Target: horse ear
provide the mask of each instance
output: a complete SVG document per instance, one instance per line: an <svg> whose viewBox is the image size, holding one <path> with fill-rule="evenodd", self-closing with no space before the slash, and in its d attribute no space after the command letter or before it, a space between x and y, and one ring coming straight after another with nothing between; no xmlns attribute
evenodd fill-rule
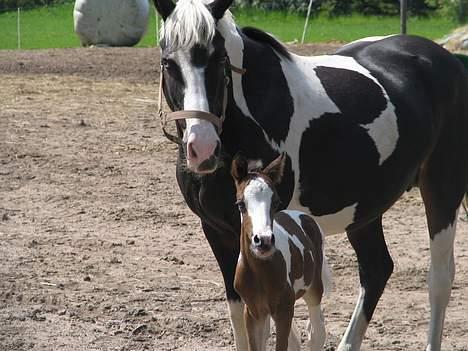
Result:
<svg viewBox="0 0 468 351"><path fill-rule="evenodd" d="M233 1L234 0L214 0L214 1L207 5L214 18L217 20L221 19L224 15L225 11L230 7Z"/></svg>
<svg viewBox="0 0 468 351"><path fill-rule="evenodd" d="M173 0L153 0L154 4L157 11L163 19L165 21L170 14L172 13L176 5L171 1Z"/></svg>
<svg viewBox="0 0 468 351"><path fill-rule="evenodd" d="M232 162L231 169L231 174L234 179L237 183L241 182L248 174L248 163L245 157L244 157L240 155L236 155L233 160Z"/></svg>
<svg viewBox="0 0 468 351"><path fill-rule="evenodd" d="M286 154L283 152L266 167L265 168L262 172L263 173L275 184L276 184L280 183L284 173L284 169L286 160Z"/></svg>

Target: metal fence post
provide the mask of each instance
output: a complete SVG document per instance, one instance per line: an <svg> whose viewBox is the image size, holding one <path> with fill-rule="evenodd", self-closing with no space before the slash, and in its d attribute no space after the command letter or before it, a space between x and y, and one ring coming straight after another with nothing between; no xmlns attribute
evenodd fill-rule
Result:
<svg viewBox="0 0 468 351"><path fill-rule="evenodd" d="M406 34L407 32L407 0L400 0L400 33L402 34Z"/></svg>
<svg viewBox="0 0 468 351"><path fill-rule="evenodd" d="M305 39L305 35L307 30L309 19L311 13L311 9L313 1L314 0L310 0L309 2L306 19L304 26L303 32L301 40L301 44L303 44Z"/></svg>
<svg viewBox="0 0 468 351"><path fill-rule="evenodd" d="M157 11L155 11L156 15L155 17L156 25L156 46L160 45L159 44L159 16Z"/></svg>
<svg viewBox="0 0 468 351"><path fill-rule="evenodd" d="M18 49L21 49L21 36L20 19L20 7L18 7L17 10L17 45Z"/></svg>

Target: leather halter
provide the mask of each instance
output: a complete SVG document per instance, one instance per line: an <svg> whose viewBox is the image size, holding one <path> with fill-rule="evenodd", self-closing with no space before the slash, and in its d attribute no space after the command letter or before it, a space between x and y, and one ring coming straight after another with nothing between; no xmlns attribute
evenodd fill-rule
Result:
<svg viewBox="0 0 468 351"><path fill-rule="evenodd" d="M209 112L196 110L183 110L171 112L164 112L162 107L164 76L164 68L162 64L160 66L160 74L158 98L158 114L160 119L162 131L167 139L177 144L182 145L183 143L180 137L172 134L166 130L168 122L173 121L189 119L199 119L207 121L213 124L216 128L218 135L222 134L222 126L225 119L225 115L227 106L228 94L228 86L230 81L229 76L225 75L225 82L221 116L217 116ZM247 70L236 67L228 62L229 66L232 71L239 74L244 74Z"/></svg>

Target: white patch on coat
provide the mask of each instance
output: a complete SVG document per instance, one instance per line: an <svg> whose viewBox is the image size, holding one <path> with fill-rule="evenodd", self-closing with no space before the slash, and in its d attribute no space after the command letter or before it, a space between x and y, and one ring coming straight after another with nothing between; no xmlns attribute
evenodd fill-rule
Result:
<svg viewBox="0 0 468 351"><path fill-rule="evenodd" d="M334 213L318 216L310 214L310 210L308 208L301 205L299 200L300 192L296 187L289 205L288 209L293 210L304 212L312 216L317 223L320 227L325 236L346 232L345 231L347 227L354 222L355 214L358 203L355 203L340 210Z"/></svg>
<svg viewBox="0 0 468 351"><path fill-rule="evenodd" d="M221 35L225 41L225 47L231 64L238 68L243 68L243 59L244 43L233 20L231 15L227 16L225 15L222 21L218 22L217 28ZM248 107L244 94L242 83L243 75L232 71L232 82L234 99L237 106L245 116L251 119L255 123L259 125L257 121L253 117ZM265 131L264 133L266 138Z"/></svg>
<svg viewBox="0 0 468 351"><path fill-rule="evenodd" d="M346 207L335 213L319 216L314 216L314 218L321 228L323 228L324 232L326 235L339 233L344 232L347 227L354 222L356 210L358 203L355 203L351 205Z"/></svg>
<svg viewBox="0 0 468 351"><path fill-rule="evenodd" d="M429 292L429 298L431 310L431 315L428 334L427 351L439 350L442 337L446 308L450 298L452 286L455 274L454 253L453 247L456 231L456 227L458 215L458 210L455 216L455 221L446 228L436 234L430 242L431 262L428 276Z"/></svg>
<svg viewBox="0 0 468 351"><path fill-rule="evenodd" d="M286 263L286 267L287 281L295 293L310 287L305 284L304 275L292 282L290 278L292 263L291 261L292 257L289 244L289 239L299 251L302 257L302 261L304 262L306 253L310 255L310 251L305 247L297 236L291 234L283 227L274 220L273 226L273 230L275 237L275 245L277 250L281 252ZM301 223L300 216L305 213L298 211L285 210L281 212L288 216L295 221L298 226L302 228ZM314 260L311 254L312 263Z"/></svg>
<svg viewBox="0 0 468 351"><path fill-rule="evenodd" d="M382 36L372 36L359 39L356 40L348 43L343 46L342 48L345 48L351 45L362 42L374 42L397 35L399 34L390 34L392 35Z"/></svg>
<svg viewBox="0 0 468 351"><path fill-rule="evenodd" d="M394 105L392 104L386 91L377 79L364 67L359 64L354 58L337 55L324 55L311 58L316 66L345 69L359 73L371 80L380 87L383 95L387 102L387 108L372 122L361 126L368 131L368 134L373 141L379 153L379 166L394 152L399 138L397 119Z"/></svg>
<svg viewBox="0 0 468 351"><path fill-rule="evenodd" d="M331 292L332 288L332 274L326 258L324 249L325 243L325 233L322 229L318 221L316 221L321 234L322 240L322 248L321 246L323 260L322 265L321 276L322 284L324 291L323 290L324 295L328 296ZM282 212L286 213L302 228L300 216L307 214L301 211L290 210L286 210ZM310 251L306 251L311 257L311 262L314 262L314 259ZM303 258L305 254L304 249L303 254Z"/></svg>
<svg viewBox="0 0 468 351"><path fill-rule="evenodd" d="M387 97L387 107L381 114L381 115L372 122L361 126L367 130L368 134L373 140L378 151L379 155L379 165L381 165L385 160L389 158L395 149L399 137L397 121L395 113L395 109Z"/></svg>
<svg viewBox="0 0 468 351"><path fill-rule="evenodd" d="M293 288L293 284L290 279L291 265L291 253L289 243L289 235L286 230L275 221L273 223L273 232L275 236L275 246L277 250L282 254L286 267L286 277L278 277L278 279L286 279L289 285Z"/></svg>
<svg viewBox="0 0 468 351"><path fill-rule="evenodd" d="M359 350L366 331L368 326L368 322L364 314L363 308L364 306L364 299L365 291L362 287L358 298L358 302L353 313L351 320L339 345L336 351L344 351Z"/></svg>

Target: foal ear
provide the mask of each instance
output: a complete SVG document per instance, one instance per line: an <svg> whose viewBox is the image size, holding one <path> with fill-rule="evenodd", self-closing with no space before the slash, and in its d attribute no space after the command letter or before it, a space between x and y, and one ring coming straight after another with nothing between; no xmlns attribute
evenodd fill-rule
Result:
<svg viewBox="0 0 468 351"><path fill-rule="evenodd" d="M246 158L240 155L236 155L233 160L232 162L231 169L231 174L235 181L239 183L240 182L248 175L248 163Z"/></svg>
<svg viewBox="0 0 468 351"><path fill-rule="evenodd" d="M157 11L160 14L164 21L166 20L168 16L172 13L176 5L171 1L173 0L153 0L154 4Z"/></svg>
<svg viewBox="0 0 468 351"><path fill-rule="evenodd" d="M234 0L214 0L214 1L207 5L214 18L217 20L221 19L224 15L225 11L230 7L233 1Z"/></svg>
<svg viewBox="0 0 468 351"><path fill-rule="evenodd" d="M283 176L286 159L286 153L283 152L266 167L265 168L262 172L263 173L275 184L276 184L280 183Z"/></svg>

